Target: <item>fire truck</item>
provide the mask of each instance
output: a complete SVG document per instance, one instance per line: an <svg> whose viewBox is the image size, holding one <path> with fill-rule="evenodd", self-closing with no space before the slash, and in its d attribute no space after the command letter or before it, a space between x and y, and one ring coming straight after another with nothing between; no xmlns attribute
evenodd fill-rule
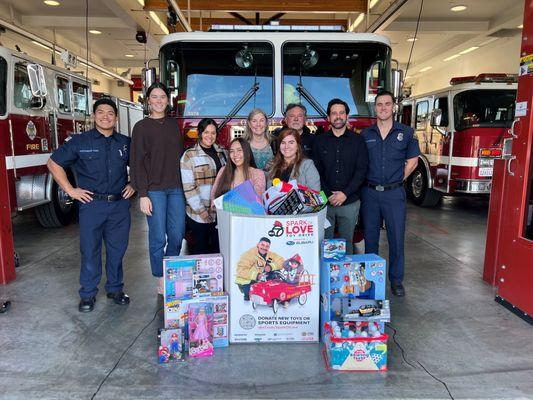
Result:
<svg viewBox="0 0 533 400"><path fill-rule="evenodd" d="M40 223L46 227L58 227L68 224L75 214L75 206L71 200L54 181L46 166L50 154L72 134L81 132L89 127L89 119L91 99L91 87L82 76L56 66L41 62L23 53L13 51L4 47L0 47L0 153L5 159L8 174L10 207L13 213L33 208ZM70 180L75 183L75 177L71 170L67 172Z"/></svg>
<svg viewBox="0 0 533 400"><path fill-rule="evenodd" d="M392 90L393 80L399 82L399 71L391 73L391 52L389 39L373 34L347 33L329 26L326 32L323 27L301 27L306 33L290 26L220 26L213 26L209 32L196 32L174 33L166 36L162 39L159 57L159 69L160 81L169 87L171 94L171 105L187 144L192 144L197 138L196 127L201 118L208 117L215 119L221 127L218 140L225 146L233 139L243 135L248 113L255 108L262 108L270 118L268 129L272 130L282 125L283 111L287 104L296 102L304 104L308 111L308 126L314 134L328 129L326 110L328 101L336 97L346 100L350 108L350 125L358 130L368 126L376 120L373 105L375 95L379 89ZM155 80L155 68L145 69L144 78L145 89Z"/></svg>
<svg viewBox="0 0 533 400"><path fill-rule="evenodd" d="M435 206L443 195L468 194L490 194L494 160L501 158L504 133L511 127L514 117L517 82L516 75L484 73L476 76L459 77L451 79L449 88L407 99L402 102L399 112L399 120L414 129L419 141L421 152L417 168L408 179L406 183L407 193L414 203L421 206Z"/></svg>

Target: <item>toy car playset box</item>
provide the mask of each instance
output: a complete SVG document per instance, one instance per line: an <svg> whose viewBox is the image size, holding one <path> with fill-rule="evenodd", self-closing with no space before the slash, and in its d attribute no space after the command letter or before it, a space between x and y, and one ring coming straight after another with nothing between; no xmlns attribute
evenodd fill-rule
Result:
<svg viewBox="0 0 533 400"><path fill-rule="evenodd" d="M166 305L164 316L166 328L182 328L185 333L186 339L189 339L188 334L188 321L189 307L200 302L212 305L212 328L213 344L215 348L226 347L229 345L228 329L229 317L229 309L228 296L225 294L207 297L192 298L176 300Z"/></svg>
<svg viewBox="0 0 533 400"><path fill-rule="evenodd" d="M347 322L340 324L334 321L331 324L327 323L324 326L324 347L323 351L327 369L345 371L387 371L387 345L388 335L379 330L377 323L361 322Z"/></svg>
<svg viewBox="0 0 533 400"><path fill-rule="evenodd" d="M390 321L390 311L388 307L388 302L383 303L385 299L386 263L384 259L374 254L346 255L342 254L345 247L345 240L329 239L323 241L321 263L321 337L324 338L324 324L334 320L339 322L344 321L367 320L369 316L376 322L382 323Z"/></svg>

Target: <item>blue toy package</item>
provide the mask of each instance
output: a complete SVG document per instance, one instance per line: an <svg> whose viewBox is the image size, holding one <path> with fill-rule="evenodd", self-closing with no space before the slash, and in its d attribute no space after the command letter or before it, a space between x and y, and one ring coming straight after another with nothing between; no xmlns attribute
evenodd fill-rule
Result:
<svg viewBox="0 0 533 400"><path fill-rule="evenodd" d="M322 261L338 260L342 260L346 255L346 239L324 239L322 246Z"/></svg>
<svg viewBox="0 0 533 400"><path fill-rule="evenodd" d="M320 309L321 317L321 338L324 339L324 324L333 321L343 321L345 316L349 316L349 320L356 320L359 315L374 314L374 309L384 312L383 318L371 315L375 320L381 324L390 320L390 314L387 301L384 308L386 277L386 260L374 254L362 254L360 255L347 255L340 260L333 260L322 257L321 264L321 305Z"/></svg>

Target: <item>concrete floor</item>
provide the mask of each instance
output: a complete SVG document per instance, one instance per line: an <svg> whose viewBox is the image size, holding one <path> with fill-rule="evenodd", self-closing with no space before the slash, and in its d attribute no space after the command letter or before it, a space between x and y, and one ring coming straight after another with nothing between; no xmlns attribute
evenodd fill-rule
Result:
<svg viewBox="0 0 533 400"><path fill-rule="evenodd" d="M289 344L233 345L225 349L218 349L212 359L190 360L181 364L158 365L156 357L156 333L162 322L161 302L155 294L155 281L149 272L146 244L147 228L144 218L135 210L125 267L126 291L133 300L127 308L115 305L100 291L94 312L84 315L77 311L79 259L77 225L59 230L44 230L30 214L22 215L14 219L15 244L21 259L16 281L0 289L0 298L11 298L12 308L0 317L0 398L12 399L247 398L533 398L533 328L494 302L494 290L481 280L483 262L486 218L488 203L485 199L445 199L442 205L434 209L425 209L409 206L406 245L406 298L392 298L391 305L393 319L388 332L395 337L389 343L389 371L385 373L333 373L325 371L320 344Z"/></svg>

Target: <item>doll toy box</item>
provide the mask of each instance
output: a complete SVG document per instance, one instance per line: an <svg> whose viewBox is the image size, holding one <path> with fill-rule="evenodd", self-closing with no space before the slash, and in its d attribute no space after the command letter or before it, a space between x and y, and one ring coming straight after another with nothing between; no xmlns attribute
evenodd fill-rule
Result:
<svg viewBox="0 0 533 400"><path fill-rule="evenodd" d="M357 323L349 322L338 324L334 320L332 324L326 323L324 326L324 345L323 352L327 370L348 371L373 371L382 372L387 371L387 345L388 335L379 330L376 323L369 323L363 322Z"/></svg>
<svg viewBox="0 0 533 400"><path fill-rule="evenodd" d="M223 292L223 262L222 255L218 254L205 254L205 255L166 257L163 262L165 289L165 307L176 300L189 298L206 297Z"/></svg>
<svg viewBox="0 0 533 400"><path fill-rule="evenodd" d="M206 302L196 303L190 304L188 308L188 321L189 343L189 356L194 358L207 357L214 355L213 336L213 305Z"/></svg>
<svg viewBox="0 0 533 400"><path fill-rule="evenodd" d="M229 319L229 308L228 297L225 293L219 295L200 298L194 298L175 300L166 307L164 316L166 328L182 328L185 332L186 339L188 339L188 318L189 308L191 304L196 304L200 302L211 304L213 312L212 321L212 326L213 344L215 348L226 347L229 345L228 327Z"/></svg>

